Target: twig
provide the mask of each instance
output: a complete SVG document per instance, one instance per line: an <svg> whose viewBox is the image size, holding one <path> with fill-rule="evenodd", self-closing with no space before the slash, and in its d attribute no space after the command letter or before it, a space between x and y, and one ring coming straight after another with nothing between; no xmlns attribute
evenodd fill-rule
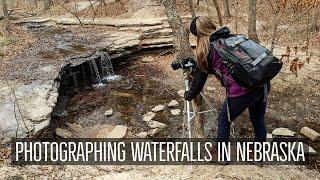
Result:
<svg viewBox="0 0 320 180"><path fill-rule="evenodd" d="M14 97L14 108L15 110L15 105L16 103L17 107L19 113L21 117L21 119L25 127L29 134L30 137L32 134L31 130L28 128L22 114L18 101L15 91L13 88L14 87L11 87L9 83L5 78L5 81L7 85L10 89ZM17 121L16 113L15 112L15 117L18 124L19 127L18 119ZM16 130L16 134L17 136L17 131L19 130Z"/></svg>
<svg viewBox="0 0 320 180"><path fill-rule="evenodd" d="M16 111L16 101L14 101L14 113L15 119L17 123L17 128L16 129L15 136L17 139L18 135L18 129L19 131L20 124L17 118Z"/></svg>
<svg viewBox="0 0 320 180"><path fill-rule="evenodd" d="M87 14L92 7L93 13L93 17L92 21L96 20L95 19L96 14L97 15L95 8L94 10L94 5L99 2L100 2L98 7L96 8L98 9L102 3L101 4L101 0L97 0L93 3L89 0L88 1L90 4L90 6L85 13L85 16L82 18L85 19L87 15Z"/></svg>
<svg viewBox="0 0 320 180"><path fill-rule="evenodd" d="M81 20L76 13L71 10L70 10L63 5L58 2L59 7L60 6L68 12L75 16L79 22L80 24L81 25L82 25L82 21Z"/></svg>

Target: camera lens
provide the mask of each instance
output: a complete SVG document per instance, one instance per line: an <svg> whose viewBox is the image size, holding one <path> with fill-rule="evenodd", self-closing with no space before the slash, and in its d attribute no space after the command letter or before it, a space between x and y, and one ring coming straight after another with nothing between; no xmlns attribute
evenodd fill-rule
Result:
<svg viewBox="0 0 320 180"><path fill-rule="evenodd" d="M176 61L173 61L171 65L173 70L176 70L182 68L180 62L178 60L174 60Z"/></svg>

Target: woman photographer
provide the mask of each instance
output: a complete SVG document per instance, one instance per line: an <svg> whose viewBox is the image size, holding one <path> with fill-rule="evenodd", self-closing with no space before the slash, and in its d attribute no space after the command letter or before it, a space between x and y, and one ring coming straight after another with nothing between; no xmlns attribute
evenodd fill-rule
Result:
<svg viewBox="0 0 320 180"><path fill-rule="evenodd" d="M221 61L218 53L210 44L210 39L213 39L229 31L225 26L217 30L215 24L207 17L201 16L196 18L190 23L190 32L197 37L196 58L197 56L197 68L192 74L193 78L192 78L190 90L185 93L185 99L190 101L200 93L204 85L209 74L214 74L217 78L221 80L221 84L227 89L227 97L223 104L220 112L218 116L218 136L217 134L218 141L228 141L230 134L230 124L229 120L232 121L248 108L249 109L250 119L254 129L255 137L255 141L259 141L262 142L266 140L266 133L265 118L266 104L264 101L264 88L262 87L251 89L246 89L240 86L232 77L225 66ZM268 85L268 90L270 90L270 85ZM231 116L228 118L228 114Z"/></svg>

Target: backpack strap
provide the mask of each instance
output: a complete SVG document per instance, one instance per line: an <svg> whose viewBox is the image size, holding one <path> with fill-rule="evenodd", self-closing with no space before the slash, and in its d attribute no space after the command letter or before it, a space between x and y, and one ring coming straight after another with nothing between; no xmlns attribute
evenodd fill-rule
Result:
<svg viewBox="0 0 320 180"><path fill-rule="evenodd" d="M225 85L226 93L226 100L227 110L227 114L228 122L231 123L232 123L231 120L230 110L229 105L229 88L227 82L226 84L226 79L224 75L222 79L225 79L223 81L225 82L223 83L227 85Z"/></svg>

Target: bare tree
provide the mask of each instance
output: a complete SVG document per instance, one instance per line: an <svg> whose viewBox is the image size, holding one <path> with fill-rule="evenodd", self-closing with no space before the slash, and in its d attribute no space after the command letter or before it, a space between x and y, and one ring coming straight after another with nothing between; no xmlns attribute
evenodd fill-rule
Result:
<svg viewBox="0 0 320 180"><path fill-rule="evenodd" d="M196 13L193 5L193 1L192 0L188 0L189 10L192 16L192 18L196 18Z"/></svg>
<svg viewBox="0 0 320 180"><path fill-rule="evenodd" d="M277 36L278 31L277 30L280 22L280 18L282 13L280 5L280 1L279 0L275 0L275 4L276 4L275 6L273 5L271 0L269 0L269 2L271 9L273 13L272 17L273 19L273 26L272 37L270 50L272 54L274 49L275 48Z"/></svg>
<svg viewBox="0 0 320 180"><path fill-rule="evenodd" d="M176 2L175 0L161 0L161 1L165 7L165 11L169 21L169 23L173 31L174 40L174 44L176 52L177 59L181 59L189 57L194 57L194 54L190 45L189 40L188 34L185 28L184 27L182 19L177 11Z"/></svg>
<svg viewBox="0 0 320 180"><path fill-rule="evenodd" d="M5 20L6 19L9 17L9 12L8 11L7 4L6 0L2 0L2 7Z"/></svg>
<svg viewBox="0 0 320 180"><path fill-rule="evenodd" d="M223 0L224 14L225 17L231 17L230 11L229 8L229 4L228 0Z"/></svg>
<svg viewBox="0 0 320 180"><path fill-rule="evenodd" d="M207 12L207 16L210 18L214 18L212 16L212 14L209 1L207 0L205 0L206 4L207 4L206 8Z"/></svg>
<svg viewBox="0 0 320 180"><path fill-rule="evenodd" d="M239 17L238 9L239 5L238 7L239 3L237 0L236 4L234 4L232 5L235 11L235 32L238 33L238 25L239 27L238 23Z"/></svg>
<svg viewBox="0 0 320 180"><path fill-rule="evenodd" d="M256 30L256 0L249 0L248 13L248 34L249 38L250 38L258 42L259 42L259 40Z"/></svg>
<svg viewBox="0 0 320 180"><path fill-rule="evenodd" d="M223 25L222 17L219 5L217 1L218 0L212 0L214 5L217 12L219 22L220 26L224 26Z"/></svg>
<svg viewBox="0 0 320 180"><path fill-rule="evenodd" d="M271 51L272 53L275 46L283 35L287 32L290 27L291 29L291 25L292 27L296 22L307 14L309 13L309 11L314 7L312 6L311 6L304 11L295 17L292 21L288 23L289 25L283 30L278 32L277 29L277 24L279 24L280 20L277 20L277 22L275 22L272 39L271 47ZM280 17L280 14L278 14L278 17ZM296 49L295 52L297 51Z"/></svg>
<svg viewBox="0 0 320 180"><path fill-rule="evenodd" d="M190 45L189 40L188 34L185 28L184 27L183 22L177 10L176 4L176 0L161 0L162 4L164 5L166 14L168 18L169 23L173 31L174 41L174 45L176 53L176 59L181 59L189 57L195 58L194 55L193 51ZM204 137L204 119L203 115L201 115L197 114L193 122L193 129L191 130L193 139L194 138L199 138ZM199 111L202 104L201 97L202 96L198 96L192 103L195 105L195 109Z"/></svg>

